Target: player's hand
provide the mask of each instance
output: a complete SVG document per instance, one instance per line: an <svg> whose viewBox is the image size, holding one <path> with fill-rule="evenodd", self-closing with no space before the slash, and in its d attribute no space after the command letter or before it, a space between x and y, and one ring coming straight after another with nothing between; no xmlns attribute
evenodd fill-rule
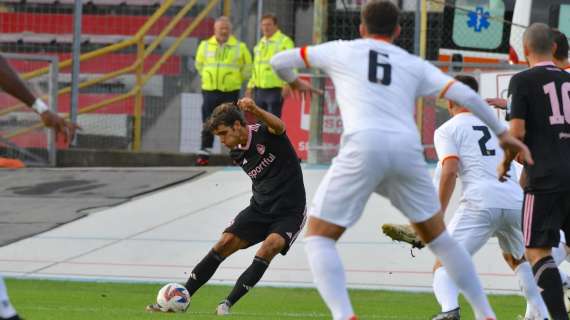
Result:
<svg viewBox="0 0 570 320"><path fill-rule="evenodd" d="M259 109L257 105L255 103L253 99L246 97L245 97L237 101L238 108L239 107L242 111L246 111L249 112L256 115Z"/></svg>
<svg viewBox="0 0 570 320"><path fill-rule="evenodd" d="M81 129L77 124L68 122L57 114L50 111L44 111L40 116L45 126L51 128L55 130L57 136L63 136L64 140L66 143L72 140L77 130Z"/></svg>
<svg viewBox="0 0 570 320"><path fill-rule="evenodd" d="M282 98L286 98L290 96L292 94L291 89L289 85L284 85L281 91L281 94Z"/></svg>
<svg viewBox="0 0 570 320"><path fill-rule="evenodd" d="M503 160L499 165L498 170L499 180L502 182L506 181L509 176L508 172L512 162L517 156L527 164L532 166L534 163L530 151L526 145L521 141L517 139L507 132L505 132L499 136L500 144L504 151L504 156Z"/></svg>
<svg viewBox="0 0 570 320"><path fill-rule="evenodd" d="M296 80L290 83L289 84L290 87L292 91L293 96L297 98L300 98L301 94L309 93L310 94L315 93L321 95L323 94L323 91L314 87L307 81L297 78Z"/></svg>
<svg viewBox="0 0 570 320"><path fill-rule="evenodd" d="M506 99L500 98L489 98L484 100L490 105L496 108L505 110L507 107L508 102Z"/></svg>

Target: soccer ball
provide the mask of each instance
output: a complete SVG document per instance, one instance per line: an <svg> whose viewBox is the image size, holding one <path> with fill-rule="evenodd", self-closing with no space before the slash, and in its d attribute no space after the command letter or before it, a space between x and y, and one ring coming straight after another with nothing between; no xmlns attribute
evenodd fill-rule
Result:
<svg viewBox="0 0 570 320"><path fill-rule="evenodd" d="M177 283L169 283L162 287L159 291L157 297L157 303L163 311L178 312L184 312L188 307L190 303L190 296L188 290L183 286Z"/></svg>

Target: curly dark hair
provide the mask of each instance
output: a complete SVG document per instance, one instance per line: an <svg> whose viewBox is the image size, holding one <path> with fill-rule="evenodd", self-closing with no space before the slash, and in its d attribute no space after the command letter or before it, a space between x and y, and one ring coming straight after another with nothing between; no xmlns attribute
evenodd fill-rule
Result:
<svg viewBox="0 0 570 320"><path fill-rule="evenodd" d="M246 122L243 114L241 110L233 103L223 103L215 108L212 114L205 123L205 127L208 131L212 132L217 129L220 125L224 125L230 127L234 125L235 121L239 121L241 125L245 126Z"/></svg>
<svg viewBox="0 0 570 320"><path fill-rule="evenodd" d="M552 31L554 39L554 41L557 45L557 48L554 54L554 57L559 60L563 60L568 59L569 45L568 39L567 39L566 35L557 29L553 29Z"/></svg>

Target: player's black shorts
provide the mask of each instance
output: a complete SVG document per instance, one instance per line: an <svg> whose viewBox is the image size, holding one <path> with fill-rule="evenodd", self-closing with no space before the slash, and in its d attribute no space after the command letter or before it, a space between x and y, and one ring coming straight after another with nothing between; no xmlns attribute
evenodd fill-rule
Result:
<svg viewBox="0 0 570 320"><path fill-rule="evenodd" d="M560 240L560 230L565 231L566 243L570 243L570 190L565 191L550 193L538 193L536 194L525 192L523 207L522 224L524 245L529 248L558 247Z"/></svg>
<svg viewBox="0 0 570 320"><path fill-rule="evenodd" d="M263 241L272 233L276 233L280 235L285 239L286 243L285 247L281 250L281 254L285 255L299 234L305 223L306 219L306 213L304 209L297 213L271 214L266 214L259 212L250 206L240 212L229 227L224 230L224 233L231 233L244 240L248 241L250 245L254 245Z"/></svg>

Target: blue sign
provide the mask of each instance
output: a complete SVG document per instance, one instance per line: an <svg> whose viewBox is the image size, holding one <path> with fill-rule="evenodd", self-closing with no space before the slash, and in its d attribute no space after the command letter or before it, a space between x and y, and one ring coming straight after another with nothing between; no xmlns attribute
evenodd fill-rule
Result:
<svg viewBox="0 0 570 320"><path fill-rule="evenodd" d="M468 19L467 24L468 28L473 28L475 32L480 32L484 29L488 29L490 25L489 19L490 15L489 11L485 11L483 7L478 6L474 11L468 12Z"/></svg>

